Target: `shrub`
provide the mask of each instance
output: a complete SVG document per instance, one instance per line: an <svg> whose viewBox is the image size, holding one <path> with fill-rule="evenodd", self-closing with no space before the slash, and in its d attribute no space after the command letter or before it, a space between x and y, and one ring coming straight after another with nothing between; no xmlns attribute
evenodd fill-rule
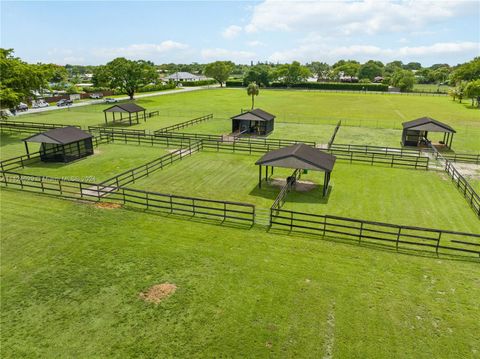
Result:
<svg viewBox="0 0 480 359"><path fill-rule="evenodd" d="M245 86L242 80L230 80L226 81L226 87L245 87Z"/></svg>
<svg viewBox="0 0 480 359"><path fill-rule="evenodd" d="M200 86L204 86L211 85L216 83L216 80L212 79L208 79L210 80L189 81L185 81L181 82L182 86L189 87Z"/></svg>

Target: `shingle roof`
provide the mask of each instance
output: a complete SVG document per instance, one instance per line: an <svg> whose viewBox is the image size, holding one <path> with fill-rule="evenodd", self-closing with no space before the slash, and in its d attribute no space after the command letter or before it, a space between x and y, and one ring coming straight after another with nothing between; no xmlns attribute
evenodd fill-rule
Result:
<svg viewBox="0 0 480 359"><path fill-rule="evenodd" d="M275 116L269 113L258 108L253 110L242 113L231 118L232 119L238 120L259 121L268 121L272 120L276 117Z"/></svg>
<svg viewBox="0 0 480 359"><path fill-rule="evenodd" d="M450 126L441 122L436 120L429 117L423 117L414 120L402 123L403 128L406 129L425 131L436 132L450 132L456 133L456 131Z"/></svg>
<svg viewBox="0 0 480 359"><path fill-rule="evenodd" d="M280 167L300 169L305 169L320 170L330 172L332 171L335 163L336 157L320 150L309 146L305 144L301 143L268 152L255 163L258 165L267 165L275 167Z"/></svg>
<svg viewBox="0 0 480 359"><path fill-rule="evenodd" d="M68 126L69 127L58 128L42 133L37 134L24 139L22 141L29 142L49 143L56 144L67 144L83 140L89 138L93 137L91 134L81 130L76 127Z"/></svg>
<svg viewBox="0 0 480 359"><path fill-rule="evenodd" d="M177 72L175 73L170 75L165 78L168 79L177 80L186 79L198 79L203 78L197 75L192 74L188 72Z"/></svg>
<svg viewBox="0 0 480 359"><path fill-rule="evenodd" d="M125 103L123 104L117 104L108 108L103 111L106 112L121 112L134 113L139 112L147 110L146 109L134 103Z"/></svg>

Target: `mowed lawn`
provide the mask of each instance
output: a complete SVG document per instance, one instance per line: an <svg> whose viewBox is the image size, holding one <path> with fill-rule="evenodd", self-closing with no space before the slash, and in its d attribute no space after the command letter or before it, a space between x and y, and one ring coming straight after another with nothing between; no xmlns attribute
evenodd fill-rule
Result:
<svg viewBox="0 0 480 359"><path fill-rule="evenodd" d="M354 164L338 161L335 166L331 181L332 190L327 200L322 198L320 186L318 186L307 192L292 192L288 195L285 209L321 214L329 214L361 219L407 225L480 233L480 224L467 202L442 172L402 169L386 167ZM276 168L272 179L279 180L268 184L264 183L261 189L258 188L258 167L254 163L262 155L247 155L204 151L186 158L152 174L129 186L149 191L214 199L244 202L254 204L261 208L270 208L282 185L279 181L292 174L293 170ZM317 185L323 184L323 173L310 171L301 179Z"/></svg>
<svg viewBox="0 0 480 359"><path fill-rule="evenodd" d="M284 122L334 125L340 120L347 126L401 129L401 123L420 117L429 116L449 124L458 130L453 147L458 151L479 151L480 125L480 111L470 108L468 104L458 104L447 97L429 96L417 96L338 93L330 93L307 91L262 90L256 100L256 106L275 114L278 122ZM168 95L138 99L136 102L150 111L158 110L161 114L131 128L141 128L156 129L211 113L218 119L227 119L245 109L249 108L250 99L246 94L244 89L212 89L185 93L173 93ZM20 116L21 121L32 121L83 125L100 125L104 122L103 111L109 105L102 104ZM222 131L229 130L231 126L223 126Z"/></svg>
<svg viewBox="0 0 480 359"><path fill-rule="evenodd" d="M94 149L94 155L83 158L79 160L68 163L46 163L38 161L16 170L14 172L41 176L58 177L81 181L93 182L98 183L127 170L133 168L160 157L168 153L167 148L146 146L128 145L114 143L112 144L102 144Z"/></svg>
<svg viewBox="0 0 480 359"><path fill-rule="evenodd" d="M26 149L24 144L25 143L21 140L30 136L29 134L19 133L0 133L0 159L3 160L27 154L26 153Z"/></svg>
<svg viewBox="0 0 480 359"><path fill-rule="evenodd" d="M480 266L475 262L421 257L308 238L267 233L258 229L249 230L176 219L122 209L101 209L89 204L4 189L1 193L2 304L1 323L2 356L6 358L33 357L160 357L323 358L474 358L480 350L478 299L480 295ZM157 305L144 302L138 295L153 285L165 282L174 283L178 288L173 295Z"/></svg>

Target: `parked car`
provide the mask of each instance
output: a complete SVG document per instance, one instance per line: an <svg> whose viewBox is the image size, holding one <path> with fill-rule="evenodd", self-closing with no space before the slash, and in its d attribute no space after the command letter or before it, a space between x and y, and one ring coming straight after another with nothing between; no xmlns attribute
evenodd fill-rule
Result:
<svg viewBox="0 0 480 359"><path fill-rule="evenodd" d="M73 101L68 99L62 99L58 101L56 105L59 107L68 106L72 105L73 103Z"/></svg>
<svg viewBox="0 0 480 359"><path fill-rule="evenodd" d="M103 98L103 94L101 93L93 93L92 95L91 93L89 97L92 99L99 99Z"/></svg>
<svg viewBox="0 0 480 359"><path fill-rule="evenodd" d="M49 107L49 105L45 100L41 99L40 100L34 101L32 103L32 108L40 108Z"/></svg>
<svg viewBox="0 0 480 359"><path fill-rule="evenodd" d="M118 100L114 98L105 98L105 103L114 103L118 102Z"/></svg>
<svg viewBox="0 0 480 359"><path fill-rule="evenodd" d="M5 118L13 116L12 112L8 109L1 109L0 112L0 118Z"/></svg>
<svg viewBox="0 0 480 359"><path fill-rule="evenodd" d="M28 105L22 102L19 102L21 103L17 106L16 110L20 112L28 111Z"/></svg>

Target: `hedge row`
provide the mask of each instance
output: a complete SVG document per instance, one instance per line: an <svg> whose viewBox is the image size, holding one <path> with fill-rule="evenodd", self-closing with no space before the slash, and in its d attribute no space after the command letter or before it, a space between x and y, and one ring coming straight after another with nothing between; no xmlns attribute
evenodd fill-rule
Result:
<svg viewBox="0 0 480 359"><path fill-rule="evenodd" d="M182 86L188 87L201 86L211 85L216 83L217 82L213 79L211 79L209 80L190 81L185 81L181 82Z"/></svg>
<svg viewBox="0 0 480 359"><path fill-rule="evenodd" d="M331 90L341 90L360 91L364 90L369 91L377 91L384 92L388 91L388 85L382 84L351 83L326 83L310 82L300 83L289 85L282 83L274 82L270 84L269 88L299 88L308 89ZM226 84L227 87L244 87L244 86L242 81L227 81Z"/></svg>
<svg viewBox="0 0 480 359"><path fill-rule="evenodd" d="M136 91L140 93L145 92L159 91L171 89L177 88L176 87L175 83L171 82L164 85L163 84L147 85L139 89L140 90Z"/></svg>

